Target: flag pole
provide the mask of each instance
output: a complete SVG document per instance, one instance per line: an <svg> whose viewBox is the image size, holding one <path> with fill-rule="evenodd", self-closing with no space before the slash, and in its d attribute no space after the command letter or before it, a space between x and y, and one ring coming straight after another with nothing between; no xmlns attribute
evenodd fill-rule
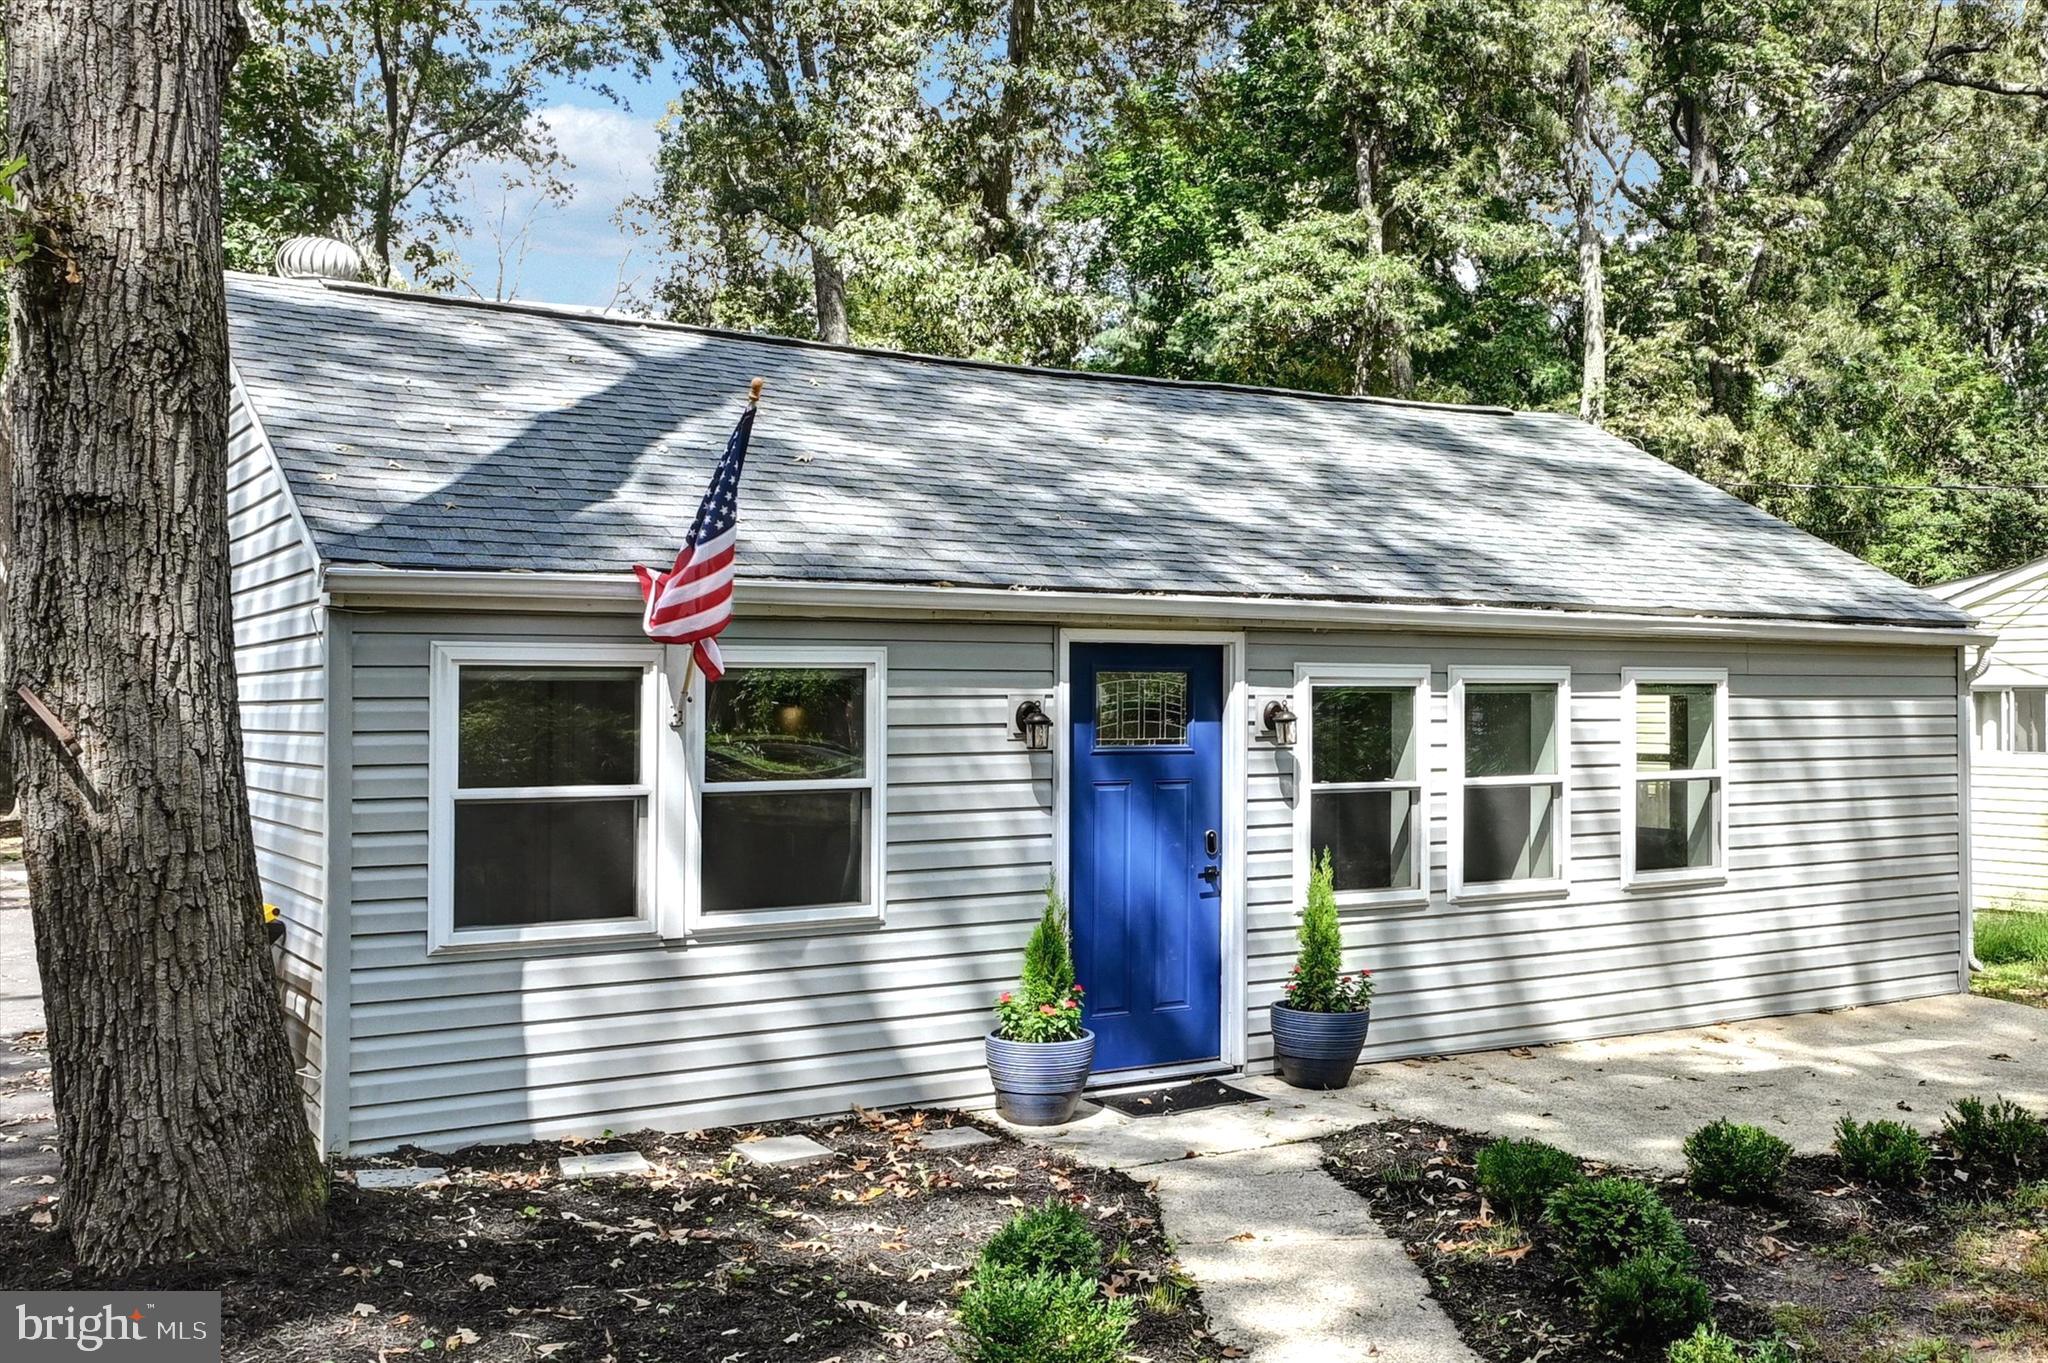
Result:
<svg viewBox="0 0 2048 1363"><path fill-rule="evenodd" d="M684 703L688 703L696 671L696 648L693 644L686 659L686 665L681 684L681 692ZM765 386L765 380L757 376L750 381L747 400L750 409L757 408Z"/></svg>

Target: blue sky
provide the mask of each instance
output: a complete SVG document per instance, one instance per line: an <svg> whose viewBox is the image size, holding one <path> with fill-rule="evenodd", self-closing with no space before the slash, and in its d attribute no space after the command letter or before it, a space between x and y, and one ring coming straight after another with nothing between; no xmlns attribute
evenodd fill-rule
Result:
<svg viewBox="0 0 2048 1363"><path fill-rule="evenodd" d="M611 304L621 292L645 294L660 273L660 260L651 238L624 230L614 222L625 198L652 190L658 140L655 126L678 87L665 71L637 83L628 72L601 72L619 98L613 101L582 85L556 81L545 89L540 110L568 164L560 175L574 190L568 201L544 202L532 190L508 183L517 168L491 162L474 167L461 186L472 232L456 246L469 270L471 286L485 296L596 306Z"/></svg>

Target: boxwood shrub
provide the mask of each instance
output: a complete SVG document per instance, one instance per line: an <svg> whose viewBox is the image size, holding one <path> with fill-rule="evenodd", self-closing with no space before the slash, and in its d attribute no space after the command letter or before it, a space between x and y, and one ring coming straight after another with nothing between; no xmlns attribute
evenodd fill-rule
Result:
<svg viewBox="0 0 2048 1363"><path fill-rule="evenodd" d="M1018 1213L989 1239L981 1253L982 1263L1026 1272L1077 1273L1092 1278L1100 1272L1104 1249L1080 1209L1056 1200L1048 1200L1043 1206Z"/></svg>
<svg viewBox="0 0 2048 1363"><path fill-rule="evenodd" d="M983 1261L960 1302L959 1319L967 1337L957 1352L969 1363L1120 1363L1126 1356L1128 1334L1135 1315L1130 1299L1105 1300L1093 1276L1024 1271Z"/></svg>
<svg viewBox="0 0 2048 1363"><path fill-rule="evenodd" d="M2001 1097L1989 1102L1975 1096L1958 1099L1944 1119L1943 1135L1960 1161L1984 1169L2013 1170L2031 1161L2048 1139L2048 1129L2021 1105Z"/></svg>
<svg viewBox="0 0 2048 1363"><path fill-rule="evenodd" d="M1924 1181L1931 1154L1928 1142L1918 1132L1896 1121L1883 1119L1861 1124L1846 1115L1838 1122L1835 1149L1848 1176L1859 1181L1895 1189L1911 1189Z"/></svg>
<svg viewBox="0 0 2048 1363"><path fill-rule="evenodd" d="M1633 1348L1661 1345L1687 1334L1709 1319L1711 1303L1709 1288L1686 1265L1658 1252L1632 1254L1617 1264L1596 1269L1586 1283L1586 1303L1597 1333L1616 1344Z"/></svg>
<svg viewBox="0 0 2048 1363"><path fill-rule="evenodd" d="M1722 1118L1698 1129L1683 1143L1691 1187L1696 1193L1732 1202L1757 1202L1774 1195L1792 1153L1791 1145L1759 1126L1733 1123Z"/></svg>
<svg viewBox="0 0 2048 1363"><path fill-rule="evenodd" d="M1546 1201L1552 1192L1581 1178L1578 1162L1571 1154L1538 1140L1498 1140L1480 1150L1475 1160L1478 1183L1483 1195L1517 1222L1536 1219L1541 1213Z"/></svg>
<svg viewBox="0 0 2048 1363"><path fill-rule="evenodd" d="M1551 1194L1545 1205L1545 1219L1570 1270L1583 1281L1600 1269L1615 1267L1623 1261L1641 1255L1656 1255L1682 1266L1692 1262L1691 1249L1675 1217L1651 1187L1634 1179L1608 1177L1571 1183Z"/></svg>

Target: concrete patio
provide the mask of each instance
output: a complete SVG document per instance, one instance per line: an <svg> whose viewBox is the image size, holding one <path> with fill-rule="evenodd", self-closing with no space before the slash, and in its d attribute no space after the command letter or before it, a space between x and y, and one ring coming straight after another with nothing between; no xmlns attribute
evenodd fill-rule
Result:
<svg viewBox="0 0 2048 1363"><path fill-rule="evenodd" d="M1841 1115L1894 1118L1931 1131L1957 1096L2001 1094L2048 1113L2048 1012L1969 996L1948 997L1603 1040L1366 1066L1345 1091L1321 1093L1291 1089L1269 1074L1229 1079L1265 1101L1142 1120L1094 1106L1068 1126L1012 1132L1154 1183L1167 1228L1199 1286L1217 1337L1265 1363L1380 1359L1387 1363L1461 1363L1471 1357L1406 1254L1372 1222L1361 1200L1321 1171L1316 1139L1380 1119L1425 1120L1481 1132L1541 1137L1584 1157L1648 1168L1681 1169L1681 1142L1695 1128L1720 1116L1765 1125L1806 1153L1827 1150Z"/></svg>

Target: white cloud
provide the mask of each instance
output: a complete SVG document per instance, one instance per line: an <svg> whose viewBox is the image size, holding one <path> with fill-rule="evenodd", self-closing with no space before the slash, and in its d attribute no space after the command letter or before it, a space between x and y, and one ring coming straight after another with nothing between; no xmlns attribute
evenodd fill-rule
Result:
<svg viewBox="0 0 2048 1363"><path fill-rule="evenodd" d="M611 302L620 281L651 280L655 265L649 240L619 228L615 220L626 199L653 191L659 140L652 120L617 108L562 103L541 109L534 118L548 129L564 161L555 174L571 191L566 199L544 200L537 190L522 184L523 168L503 162L482 162L469 171L462 186L464 215L472 222L472 232L457 243L476 289L488 296L501 291L534 300L601 305ZM499 255L515 256L524 247L523 262L507 258L501 283Z"/></svg>

